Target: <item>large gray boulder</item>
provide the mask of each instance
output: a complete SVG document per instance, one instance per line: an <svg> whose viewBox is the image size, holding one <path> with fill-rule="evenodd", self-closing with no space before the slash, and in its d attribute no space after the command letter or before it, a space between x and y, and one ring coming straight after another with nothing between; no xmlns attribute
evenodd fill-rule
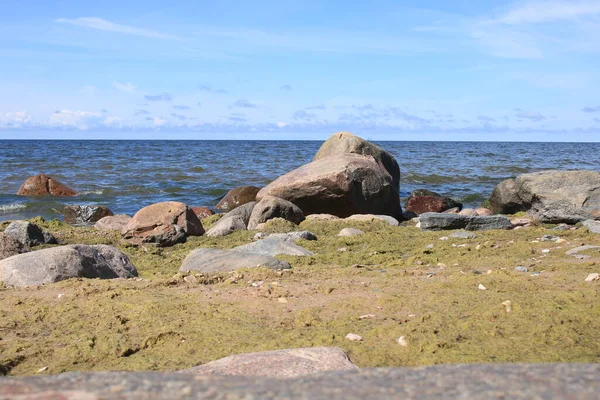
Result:
<svg viewBox="0 0 600 400"><path fill-rule="evenodd" d="M342 217L347 217L354 214L380 214L398 217L402 215L398 192L391 176L373 157L354 154L342 154L325 157L305 165L280 177L262 189L257 195L258 201L267 196L274 196L287 200L299 207L305 215L326 213Z"/></svg>
<svg viewBox="0 0 600 400"><path fill-rule="evenodd" d="M481 364L441 365L413 368L368 368L355 370L323 372L302 377L284 379L253 376L199 376L194 374L154 372L76 372L57 375L18 377L0 377L0 398L24 400L55 399L74 400L78 399L151 400L212 400L216 399L239 400L259 399L264 400L336 399L351 400L387 400L392 399L421 400L471 399L475 400L500 399L565 399L596 400L600 391L600 364L569 363L547 364Z"/></svg>
<svg viewBox="0 0 600 400"><path fill-rule="evenodd" d="M551 170L520 175L514 180L510 179L502 182L494 189L490 198L491 208L494 213L511 214L520 211L527 211L530 216L542 222L551 223L575 223L596 217L600 217L600 172L584 170L566 171Z"/></svg>
<svg viewBox="0 0 600 400"><path fill-rule="evenodd" d="M103 245L82 245L76 244L45 249L13 256L0 261L0 279L5 285L21 287L28 286L35 286L43 284L56 282L71 278L98 278L102 279L125 278L131 278L137 276L137 272L127 256L114 247Z"/></svg>
<svg viewBox="0 0 600 400"><path fill-rule="evenodd" d="M287 262L279 260L271 256L250 253L231 250L224 250L208 248L200 248L194 250L187 255L178 271L184 272L191 271L196 271L205 273L234 271L238 269L245 268L265 267L276 270L290 269L291 267Z"/></svg>
<svg viewBox="0 0 600 400"><path fill-rule="evenodd" d="M510 221L507 217L498 215L496 216L471 216L455 214L439 213L424 213L419 216L420 226L421 230L454 230L463 229L471 231L476 230L511 229L512 225Z"/></svg>
<svg viewBox="0 0 600 400"><path fill-rule="evenodd" d="M400 175L400 168L395 158L390 153L371 143L349 132L337 132L321 145L313 160L314 161L330 156L350 153L368 156L372 156L390 175L395 188L399 193Z"/></svg>
<svg viewBox="0 0 600 400"><path fill-rule="evenodd" d="M207 231L206 236L213 237L225 236L230 234L237 230L246 230L253 210L256 204L257 203L253 201L238 207L224 215L212 228Z"/></svg>
<svg viewBox="0 0 600 400"><path fill-rule="evenodd" d="M305 218L302 210L292 203L286 200L272 196L264 196L254 207L248 223L247 229L250 230L256 229L258 225L274 218L282 218L295 224L300 224Z"/></svg>
<svg viewBox="0 0 600 400"><path fill-rule="evenodd" d="M18 241L27 246L36 246L46 244L56 244L57 242L56 238L49 232L43 228L31 222L22 220L14 221L6 227L4 234Z"/></svg>
<svg viewBox="0 0 600 400"><path fill-rule="evenodd" d="M314 253L290 241L271 237L267 237L267 238L233 248L233 251L272 256L283 254L287 255L304 256L309 256L314 255Z"/></svg>
<svg viewBox="0 0 600 400"><path fill-rule="evenodd" d="M356 370L357 366L351 362L344 350L333 347L316 347L312 348L287 349L234 355L189 369L180 371L181 373L197 375L225 375L248 376L259 376L277 378L293 378L308 375L319 372L329 371Z"/></svg>
<svg viewBox="0 0 600 400"><path fill-rule="evenodd" d="M13 238L2 233L0 233L0 260L19 254L25 253L31 251L27 246Z"/></svg>
<svg viewBox="0 0 600 400"><path fill-rule="evenodd" d="M170 201L153 204L139 210L122 230L122 234L124 238L134 244L151 243L160 246L171 246L177 243L185 242L187 236L200 236L205 233L201 222L194 212L184 203Z"/></svg>

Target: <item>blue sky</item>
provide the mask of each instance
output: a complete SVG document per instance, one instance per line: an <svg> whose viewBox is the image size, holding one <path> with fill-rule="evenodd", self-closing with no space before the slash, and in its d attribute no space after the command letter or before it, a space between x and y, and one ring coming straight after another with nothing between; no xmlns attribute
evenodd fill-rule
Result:
<svg viewBox="0 0 600 400"><path fill-rule="evenodd" d="M319 1L315 0L243 1L106 1L1 0L0 11L0 138L155 139L322 139L339 130L348 130L368 139L397 140L600 141L600 0L508 1Z"/></svg>

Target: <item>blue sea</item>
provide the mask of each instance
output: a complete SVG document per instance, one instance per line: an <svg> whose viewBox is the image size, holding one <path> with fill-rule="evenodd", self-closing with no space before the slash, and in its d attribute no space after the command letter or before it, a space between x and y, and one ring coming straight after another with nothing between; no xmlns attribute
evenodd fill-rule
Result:
<svg viewBox="0 0 600 400"><path fill-rule="evenodd" d="M283 174L311 161L322 142L317 141L35 141L0 140L0 220L21 219L40 215L47 219L62 218L61 211L66 204L106 205L114 212L132 215L142 207L158 202L170 200L183 202L191 206L214 206L229 189L244 185L263 186ZM586 169L600 171L600 143L421 142L374 142L395 156L401 168L401 197L404 201L413 189L426 188L462 201L467 207L477 207L490 195L495 185L503 180L524 173L548 169ZM81 195L72 198L50 197L23 197L14 195L26 178L41 173L45 173L77 190Z"/></svg>

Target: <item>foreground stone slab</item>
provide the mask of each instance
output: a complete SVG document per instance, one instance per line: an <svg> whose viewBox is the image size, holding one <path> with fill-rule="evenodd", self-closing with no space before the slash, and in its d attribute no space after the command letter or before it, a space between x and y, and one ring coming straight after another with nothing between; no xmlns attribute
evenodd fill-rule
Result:
<svg viewBox="0 0 600 400"><path fill-rule="evenodd" d="M448 230L463 229L471 231L477 230L510 229L512 225L509 219L504 216L469 216L456 214L436 213L426 213L419 216L421 230Z"/></svg>
<svg viewBox="0 0 600 400"><path fill-rule="evenodd" d="M72 278L98 278L103 279L126 278L132 278L137 276L137 271L126 255L115 248L107 245L69 245L45 249L13 256L0 261L0 281L9 286L26 287L56 282Z"/></svg>
<svg viewBox="0 0 600 400"><path fill-rule="evenodd" d="M239 400L258 399L325 399L363 400L368 399L472 399L478 400L497 399L597 399L600 391L600 364L492 364L488 365L441 365L418 368L388 368L327 372L302 377L286 379L236 376L212 376L177 373L143 372L119 372L69 373L51 376L0 378L0 398L21 400L58 399L64 400L87 399L183 400L192 399L204 400L215 399Z"/></svg>
<svg viewBox="0 0 600 400"><path fill-rule="evenodd" d="M210 273L213 272L225 272L232 271L243 268L265 267L276 270L289 269L291 268L290 264L270 256L230 250L224 250L208 248L196 249L189 253L184 260L179 270L181 272L194 271Z"/></svg>
<svg viewBox="0 0 600 400"><path fill-rule="evenodd" d="M314 253L290 241L271 237L267 237L267 238L233 248L232 250L248 253L265 255L270 256L274 256L282 254L300 256L309 256L314 255Z"/></svg>
<svg viewBox="0 0 600 400"><path fill-rule="evenodd" d="M179 372L197 375L227 375L258 376L280 378L289 378L303 376L318 372L342 370L354 370L359 368L352 363L343 349L332 347L317 347L313 348L288 349L235 355Z"/></svg>

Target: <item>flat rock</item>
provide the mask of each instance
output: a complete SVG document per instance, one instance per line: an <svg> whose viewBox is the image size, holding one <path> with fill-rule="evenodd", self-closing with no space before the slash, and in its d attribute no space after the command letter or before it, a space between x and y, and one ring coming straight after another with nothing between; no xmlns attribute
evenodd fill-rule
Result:
<svg viewBox="0 0 600 400"><path fill-rule="evenodd" d="M457 232L453 232L453 233L448 235L449 238L466 239L473 239L477 238L477 235L471 232L465 231L458 231Z"/></svg>
<svg viewBox="0 0 600 400"><path fill-rule="evenodd" d="M507 217L503 216L478 216L474 217L456 214L436 213L426 213L419 217L421 230L451 230L455 229L476 230L510 229L512 225Z"/></svg>
<svg viewBox="0 0 600 400"><path fill-rule="evenodd" d="M6 227L4 234L18 241L27 246L36 246L46 244L56 244L57 242L56 238L49 232L45 229L35 224L28 221L18 220L19 221L14 221Z"/></svg>
<svg viewBox="0 0 600 400"><path fill-rule="evenodd" d="M583 226L587 228L590 232L595 233L600 233L600 221L593 220L589 219L591 220L586 220L582 222Z"/></svg>
<svg viewBox="0 0 600 400"><path fill-rule="evenodd" d="M125 278L131 278L137 276L137 272L127 256L114 247L103 245L83 245L77 244L73 245L55 247L17 255L5 259L0 261L0 281L7 285L20 287L29 286L35 286L43 284L56 282L71 278L98 278L102 279Z"/></svg>
<svg viewBox="0 0 600 400"><path fill-rule="evenodd" d="M114 215L112 211L108 207L104 206L73 205L64 206L63 215L64 213L64 221L69 224L93 224L101 219L105 217Z"/></svg>
<svg viewBox="0 0 600 400"><path fill-rule="evenodd" d="M228 212L233 210L237 208L242 205L252 202L256 201L256 196L260 189L260 188L253 186L242 186L230 190L219 202L215 207L215 209Z"/></svg>
<svg viewBox="0 0 600 400"><path fill-rule="evenodd" d="M281 240L287 241L294 242L300 239L305 240L317 240L317 237L312 232L306 231L293 231L295 232L281 233L274 233L267 236L267 238L271 238Z"/></svg>
<svg viewBox="0 0 600 400"><path fill-rule="evenodd" d="M364 231L358 229L352 228L344 228L339 232L337 236L340 237L350 237L359 235L364 234Z"/></svg>
<svg viewBox="0 0 600 400"><path fill-rule="evenodd" d="M105 231L115 230L120 232L132 219L130 216L123 214L118 214L116 215L103 217L94 224L94 227L96 230Z"/></svg>
<svg viewBox="0 0 600 400"><path fill-rule="evenodd" d="M281 218L296 224L300 224L305 219L303 211L292 203L286 200L272 196L263 196L254 207L248 223L247 229L252 230L256 228L258 224L264 223L269 220L276 218Z"/></svg>
<svg viewBox="0 0 600 400"><path fill-rule="evenodd" d="M361 214L354 214L344 219L350 221L367 221L365 222L381 221L385 222L391 226L399 226L399 223L397 219L388 215Z"/></svg>
<svg viewBox="0 0 600 400"><path fill-rule="evenodd" d="M567 363L559 364L486 364L442 365L414 368L370 368L346 371L333 371L286 379L251 376L199 376L194 374L153 372L96 372L88 373L76 372L57 375L21 377L0 377L0 398L23 400L56 399L73 400L77 399L146 400L206 400L217 399L238 400L260 399L264 400L337 399L352 400L427 399L431 400L462 399L484 400L491 399L566 399L596 400L600 391L600 364Z"/></svg>
<svg viewBox="0 0 600 400"><path fill-rule="evenodd" d="M278 378L292 378L309 375L317 372L349 370L357 370L357 366L351 362L347 354L341 348L327 347L289 349L234 355L179 372L187 374L200 375L222 375L255 376Z"/></svg>
<svg viewBox="0 0 600 400"><path fill-rule="evenodd" d="M0 260L19 254L22 254L30 251L29 247L25 245L17 240L0 232Z"/></svg>
<svg viewBox="0 0 600 400"><path fill-rule="evenodd" d="M314 253L292 242L271 237L267 237L267 238L243 245L233 248L234 251L254 254L258 254L270 256L275 256L281 254L299 256L312 256Z"/></svg>
<svg viewBox="0 0 600 400"><path fill-rule="evenodd" d="M582 259L585 258L590 258L590 256L588 255L580 255L579 253L583 251L592 250L599 250L600 253L600 246L590 245L584 245L582 246L576 247L565 252L566 255L574 256L574 257Z"/></svg>
<svg viewBox="0 0 600 400"><path fill-rule="evenodd" d="M160 246L171 246L177 243L185 242L187 236L199 236L205 233L201 222L196 215L185 203L169 201L150 205L139 210L122 230L122 234L125 239L135 244L150 243Z"/></svg>
<svg viewBox="0 0 600 400"><path fill-rule="evenodd" d="M44 174L40 174L28 178L18 190L16 194L20 196L43 196L48 195L68 197L74 196L78 194L76 191L66 185L51 177Z"/></svg>
<svg viewBox="0 0 600 400"><path fill-rule="evenodd" d="M313 221L329 221L342 219L340 217L330 214L311 214L306 216L306 220Z"/></svg>
<svg viewBox="0 0 600 400"><path fill-rule="evenodd" d="M204 272L208 273L213 272L225 272L232 271L243 268L266 267L275 270L290 269L291 267L289 263L277 259L271 256L250 253L231 250L225 250L206 248L199 248L190 252L184 260L179 270L180 272L193 271Z"/></svg>
<svg viewBox="0 0 600 400"><path fill-rule="evenodd" d="M215 237L225 236L230 234L237 230L246 230L253 210L257 202L250 202L245 204L244 204L227 213L206 233L206 236Z"/></svg>

